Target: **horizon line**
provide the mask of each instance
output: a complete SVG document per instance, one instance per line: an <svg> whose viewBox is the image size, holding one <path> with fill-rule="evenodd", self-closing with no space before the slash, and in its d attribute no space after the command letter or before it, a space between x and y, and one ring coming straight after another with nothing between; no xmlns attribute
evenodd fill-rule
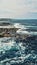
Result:
<svg viewBox="0 0 37 65"><path fill-rule="evenodd" d="M0 19L20 19L18 20L22 19L20 20L29 19L37 19L37 18L18 18L6 17L0 17Z"/></svg>

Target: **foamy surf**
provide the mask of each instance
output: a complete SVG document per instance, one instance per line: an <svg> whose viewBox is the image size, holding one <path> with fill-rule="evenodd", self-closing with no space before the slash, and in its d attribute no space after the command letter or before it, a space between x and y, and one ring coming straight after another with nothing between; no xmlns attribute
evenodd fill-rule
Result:
<svg viewBox="0 0 37 65"><path fill-rule="evenodd" d="M19 31L18 29L16 33L20 34L24 34L33 35L37 35L37 32L33 31L35 32L30 31L30 32L23 29L19 29Z"/></svg>
<svg viewBox="0 0 37 65"><path fill-rule="evenodd" d="M20 23L14 23L14 27L17 28L25 29L23 28L25 28L24 25L23 25Z"/></svg>

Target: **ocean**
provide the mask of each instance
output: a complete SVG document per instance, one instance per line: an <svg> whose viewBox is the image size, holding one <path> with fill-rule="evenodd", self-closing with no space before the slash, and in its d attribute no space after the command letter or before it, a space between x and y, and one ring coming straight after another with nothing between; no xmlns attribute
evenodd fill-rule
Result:
<svg viewBox="0 0 37 65"><path fill-rule="evenodd" d="M15 28L20 28L16 31L16 34L18 34L22 36L22 35L28 35L28 37L26 37L24 40L23 37L22 37L22 40L19 40L19 38L17 39L15 37L0 37L0 65L37 65L37 19L25 19L25 20L22 20L22 19L0 19L0 26L1 26L1 23L4 26L6 24L8 26L7 23L12 26L14 26ZM4 24L4 23L6 23ZM11 34L13 34L11 33ZM15 33L14 34L15 34ZM20 38L21 39L21 38Z"/></svg>

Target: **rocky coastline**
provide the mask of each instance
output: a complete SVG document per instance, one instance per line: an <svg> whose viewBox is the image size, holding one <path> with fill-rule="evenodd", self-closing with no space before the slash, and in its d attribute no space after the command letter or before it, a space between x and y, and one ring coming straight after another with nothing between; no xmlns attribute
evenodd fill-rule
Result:
<svg viewBox="0 0 37 65"><path fill-rule="evenodd" d="M10 25L11 26L7 26L3 28L4 27L0 27L0 38L3 37L15 37L17 39L21 39L19 40L23 39L22 40L27 38L31 38L30 37L34 39L36 36L37 38L37 36L28 34L22 34L16 33L18 29L19 30L21 28L17 28L13 27Z"/></svg>

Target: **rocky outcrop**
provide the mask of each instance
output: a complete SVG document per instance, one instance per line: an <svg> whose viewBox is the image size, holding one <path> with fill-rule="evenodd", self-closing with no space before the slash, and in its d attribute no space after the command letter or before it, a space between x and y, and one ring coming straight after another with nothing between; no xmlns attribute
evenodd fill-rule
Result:
<svg viewBox="0 0 37 65"><path fill-rule="evenodd" d="M10 37L14 36L16 32L18 29L19 28L0 28L0 37Z"/></svg>

